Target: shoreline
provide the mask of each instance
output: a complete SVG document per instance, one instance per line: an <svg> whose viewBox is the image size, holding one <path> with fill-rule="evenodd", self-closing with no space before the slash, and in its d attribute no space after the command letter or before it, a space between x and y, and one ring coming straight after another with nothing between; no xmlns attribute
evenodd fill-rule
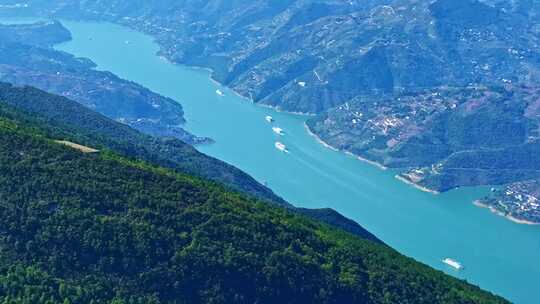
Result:
<svg viewBox="0 0 540 304"><path fill-rule="evenodd" d="M493 213L499 216L506 218L506 219L518 224L536 226L540 225L540 223L523 220L515 217L511 215L506 215L492 206L483 203L479 200L476 200L472 203L476 206L480 208L484 208L488 209Z"/></svg>
<svg viewBox="0 0 540 304"><path fill-rule="evenodd" d="M191 65L176 62L172 61L163 55L157 55L161 58L174 65L178 65L183 66L190 69L197 70L202 70L208 72L209 74L208 76L210 81L216 85L229 90L234 94L240 98L245 100L253 104L264 108L268 108L274 110L275 112L301 116L315 117L317 114L312 113L298 112L289 111L280 109L278 107L267 104L255 102L252 97L249 97L242 94L236 89L223 84L214 78L214 71L212 68L203 66Z"/></svg>
<svg viewBox="0 0 540 304"><path fill-rule="evenodd" d="M400 181L411 186L420 190L424 192L430 193L436 195L440 194L440 192L435 190L430 189L426 187L422 186L407 179L402 176L398 175L395 175L395 178Z"/></svg>
<svg viewBox="0 0 540 304"><path fill-rule="evenodd" d="M130 24L123 24L121 21L116 23L130 28L133 30L142 32L152 37L154 41L160 48L156 53L157 56L171 64L176 65L181 65L196 70L203 70L209 73L208 76L209 80L218 86L229 89L234 94L243 99L255 105L271 109L279 113L283 113L301 116L307 116L312 117L317 115L312 113L293 112L282 110L269 104L257 103L252 98L243 95L235 89L221 83L214 78L214 71L212 68L203 66L192 65L176 62L167 57L163 51L164 47L153 34L142 31L137 27ZM304 126L308 134L315 138L317 142L325 147L337 152L342 152L370 165L374 166L382 170L387 170L387 167L375 161L370 160L345 150L341 150L332 146L324 141L319 136L312 132L306 122L304 122ZM515 223L530 225L540 225L540 223L532 222L516 218L510 215L506 215L492 207L481 203L478 199L472 203L478 207L491 209L490 211L500 216L502 216ZM435 195L440 194L440 192L420 185L409 180L399 175L395 175L396 179L421 191ZM196 145L212 144L214 140L210 139L210 141L205 140L201 143L195 144ZM196 138L200 138L198 136L192 135Z"/></svg>
<svg viewBox="0 0 540 304"><path fill-rule="evenodd" d="M209 73L208 78L209 76L210 81L219 86L228 89L241 98L255 105L271 109L279 113L283 113L302 116L307 116L311 117L316 116L316 114L297 112L283 111L272 105L257 103L251 98L243 95L233 88L224 85L213 78L214 72L212 68L201 66L193 66L174 62L170 60L165 56L159 56L171 64L180 65L196 70L203 70ZM374 166L382 170L388 170L388 167L376 162L357 155L349 151L339 149L329 144L322 139L310 129L306 122L304 122L304 127L307 133L314 138L318 143L327 148L336 152L340 152L344 153L370 165ZM510 215L506 215L491 206L481 203L479 199L472 202L477 207L489 209L493 213L517 224L538 226L540 223L519 219ZM435 195L441 194L440 192L420 185L409 180L398 174L398 175L393 176L398 180L421 191Z"/></svg>
<svg viewBox="0 0 540 304"><path fill-rule="evenodd" d="M340 150L330 145L325 142L318 136L309 129L309 127L305 121L304 123L304 127L309 135L315 138L317 142L327 148L337 152L341 152Z"/></svg>
<svg viewBox="0 0 540 304"><path fill-rule="evenodd" d="M349 151L344 151L344 153L351 156L356 158L361 161L367 163L380 169L381 170L388 170L388 167L385 166L375 161L373 161L357 155Z"/></svg>
<svg viewBox="0 0 540 304"><path fill-rule="evenodd" d="M324 141L316 134L312 132L306 122L304 122L304 126L308 134L316 139L316 141L325 147L332 150L337 152L341 152L353 157L360 161L364 162L368 164L376 167L382 170L386 170L389 169L385 166L381 164L371 160L364 158L353 153L349 151L343 150L341 150L337 148L332 146Z"/></svg>
<svg viewBox="0 0 540 304"><path fill-rule="evenodd" d="M317 115L318 114L299 112L293 112L285 110L279 109L278 107L267 104L261 103L257 103L253 101L252 102L256 105L264 108L268 108L274 110L275 112L289 114L293 115L309 117L313 117ZM238 96L242 97L247 98L242 95L234 90L235 89L230 89L233 90Z"/></svg>
<svg viewBox="0 0 540 304"><path fill-rule="evenodd" d="M257 103L254 101L252 97L248 97L243 95L235 89L225 85L214 78L215 71L211 68L206 66L190 65L174 61L167 57L162 44L150 33L146 33L145 31L140 31L154 38L154 42L160 47L156 54L160 58L174 65L181 65L188 68L196 70L203 70L209 73L208 78L215 84L221 87L226 88L233 92L237 96L255 105L271 109L279 113L283 113L301 116L307 116L312 117L317 115L312 113L295 112L285 111L269 104ZM304 121L304 126L309 135L313 136L317 141L325 147L338 152L342 152L355 158L358 160L376 167L382 170L387 170L389 168L375 161L373 161L355 154L349 151L341 150L330 145L324 141L317 135L311 131ZM400 180L414 186L420 190L431 193L438 194L439 192L417 185L404 179L398 179ZM136 26L132 26L128 24L127 27L137 30Z"/></svg>

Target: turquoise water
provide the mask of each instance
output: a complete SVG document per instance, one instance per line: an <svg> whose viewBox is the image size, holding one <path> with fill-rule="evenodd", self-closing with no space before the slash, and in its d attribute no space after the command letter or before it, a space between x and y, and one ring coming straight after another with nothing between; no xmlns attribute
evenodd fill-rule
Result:
<svg viewBox="0 0 540 304"><path fill-rule="evenodd" d="M484 187L461 189L438 195L423 192L395 180L392 170L384 171L342 153L325 148L309 135L304 126L307 117L276 112L270 109L254 105L210 80L208 71L171 64L156 55L159 48L149 36L113 24L64 21L65 25L72 31L74 40L56 47L77 56L90 58L98 65L98 69L110 71L126 79L140 83L154 91L179 101L184 107L187 121L186 129L197 135L211 137L217 143L199 147L201 151L239 167L260 181L265 182L278 194L297 206L313 208L330 207L353 219L399 251L420 261L508 298L517 303L538 303L534 293L540 273L540 226L519 225L474 206L471 202L488 192ZM444 257L452 257L462 262L467 269L458 272L441 263ZM267 114L275 118L275 125L284 129L287 135L280 137L273 133L270 124L264 119ZM289 155L280 152L273 146L276 140L283 141L290 151ZM227 96L217 96L215 92L219 87Z"/></svg>

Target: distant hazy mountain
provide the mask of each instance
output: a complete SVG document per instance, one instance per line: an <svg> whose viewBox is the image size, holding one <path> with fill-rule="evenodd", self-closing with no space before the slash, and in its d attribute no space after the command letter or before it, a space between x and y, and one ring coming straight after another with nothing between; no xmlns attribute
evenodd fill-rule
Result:
<svg viewBox="0 0 540 304"><path fill-rule="evenodd" d="M403 177L430 189L441 191L465 185L504 184L539 178L535 150L538 145L538 88L540 80L540 3L536 0L372 0L358 1L306 0L274 1L267 0L245 1L87 1L62 0L53 2L31 1L26 9L5 9L2 13L23 12L43 15L105 20L121 23L153 35L162 46L161 53L176 62L212 67L215 78L256 101L289 111L320 114L309 123L311 130L329 144L392 167L404 168Z"/></svg>
<svg viewBox="0 0 540 304"><path fill-rule="evenodd" d="M426 1L408 0L334 1L330 0L314 1L299 0L295 1L161 1L153 2L116 0L110 1L86 1L60 0L45 5L39 1L30 1L31 8L43 13L65 16L106 19L127 24L155 35L163 47L163 53L177 62L209 66L214 69L216 78L247 96L251 96L258 102L269 104L288 111L317 113L333 107L359 95L372 95L439 86L465 86L471 83L502 85L509 81L531 84L539 81L538 59L539 7L532 1L503 1L451 0Z"/></svg>
<svg viewBox="0 0 540 304"><path fill-rule="evenodd" d="M53 50L51 45L72 39L69 31L57 22L41 22L36 24L26 25L0 25L0 80L20 85L30 85L74 99L88 107L105 115L115 120L120 121L148 134L164 137L175 137L190 143L197 143L207 140L192 135L181 128L185 121L182 106L177 102L159 95L137 84L122 79L110 73L94 70L95 64L88 60L74 57L68 54Z"/></svg>

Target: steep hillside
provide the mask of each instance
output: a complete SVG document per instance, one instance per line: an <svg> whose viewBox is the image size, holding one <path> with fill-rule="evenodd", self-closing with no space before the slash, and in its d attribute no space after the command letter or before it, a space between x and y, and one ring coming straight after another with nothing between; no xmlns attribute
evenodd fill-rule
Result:
<svg viewBox="0 0 540 304"><path fill-rule="evenodd" d="M358 98L309 121L308 125L325 141L336 147L378 162L388 167L427 168L423 178L417 182L436 190L443 191L464 185L495 184L502 184L540 176L539 161L534 153L526 151L538 149L540 135L540 101L540 89L533 87L506 87L440 88L418 92L407 92L394 97L377 99L369 98Z"/></svg>
<svg viewBox="0 0 540 304"><path fill-rule="evenodd" d="M220 161L200 153L192 147L179 140L157 138L145 135L125 125L113 121L82 106L74 101L30 87L15 87L6 83L0 83L0 103L6 104L29 114L13 113L21 120L26 120L26 124L32 123L42 128L48 128L51 135L59 138L66 137L72 140L91 146L103 147L134 158L138 158L187 173L214 180L228 185L238 190L250 193L260 198L280 202L279 198L270 191L239 170Z"/></svg>
<svg viewBox="0 0 540 304"><path fill-rule="evenodd" d="M540 7L535 0L439 0L435 1L395 0L342 1L328 0L250 1L138 1L88 1L64 0L51 2L34 0L25 8L0 10L4 14L28 13L44 16L62 16L116 22L153 35L162 46L161 53L172 61L213 68L216 79L255 101L289 111L320 114L308 124L312 131L328 144L390 167L402 168L401 177L431 190L444 191L461 186L495 184L513 187L521 183L538 177L536 150L538 136L537 132L536 101L525 96L537 96L540 77ZM535 206L511 203L520 208L530 210ZM526 193L536 199L539 188ZM474 94L484 95L478 101ZM2 1L12 4L17 1Z"/></svg>
<svg viewBox="0 0 540 304"><path fill-rule="evenodd" d="M197 176L217 182L233 190L242 192L253 197L290 209L362 237L377 242L382 242L356 223L344 217L332 209L297 209L276 195L270 190L239 169L218 160L202 154L192 147L177 139L169 139L155 138L141 133L92 111L73 101L29 87L18 88L5 83L0 83L0 113L4 116L23 125L40 129L49 137L81 144L99 149L111 150L117 153L133 159L139 159L165 167L179 172Z"/></svg>
<svg viewBox="0 0 540 304"><path fill-rule="evenodd" d="M387 247L338 231L285 210L269 206L196 178L138 161L129 160L111 152L85 153L58 143L38 129L22 124L3 116L0 120L0 227L2 236L0 240L0 300L10 303L365 303L508 303L502 299L404 257Z"/></svg>
<svg viewBox="0 0 540 304"><path fill-rule="evenodd" d="M248 2L215 0L203 2L195 0L150 2L142 1L88 1L63 0L54 2L32 1L26 11L39 14L105 20L121 23L154 35L162 46L162 54L176 62L213 67L217 79L258 102L268 104L287 111L317 113L341 104L359 95L375 95L403 90L415 90L443 85L464 86L471 84L500 85L507 81L531 84L540 80L538 57L540 53L538 21L539 6L528 0L519 0L510 5L502 1L446 0L431 1L399 0L340 1L332 0L295 0L283 1L261 0Z"/></svg>
<svg viewBox="0 0 540 304"><path fill-rule="evenodd" d="M44 22L28 25L0 25L0 80L20 85L31 85L47 91L68 97L108 117L126 124L148 134L163 137L175 137L190 143L200 143L208 140L195 137L181 128L185 121L182 106L175 101L157 94L137 84L121 79L113 74L106 72L94 70L95 65L91 61L81 58L75 58L68 54L51 49L51 45L71 39L70 32L57 22Z"/></svg>

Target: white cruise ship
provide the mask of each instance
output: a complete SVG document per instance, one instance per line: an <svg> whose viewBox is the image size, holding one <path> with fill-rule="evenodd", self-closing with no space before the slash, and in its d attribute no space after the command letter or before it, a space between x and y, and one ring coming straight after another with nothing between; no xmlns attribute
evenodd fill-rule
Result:
<svg viewBox="0 0 540 304"><path fill-rule="evenodd" d="M278 127L273 127L272 129L274 133L278 134L279 135L284 135L284 133L283 129L282 129Z"/></svg>
<svg viewBox="0 0 540 304"><path fill-rule="evenodd" d="M276 142L275 145L276 149L277 149L283 152L287 153L289 152L284 144L280 142Z"/></svg>
<svg viewBox="0 0 540 304"><path fill-rule="evenodd" d="M274 121L273 117L271 116L267 116L265 117L266 121L270 123Z"/></svg>
<svg viewBox="0 0 540 304"><path fill-rule="evenodd" d="M458 270L460 270L464 268L462 264L455 260L450 258L445 258L444 260L443 258L443 263L444 263Z"/></svg>

